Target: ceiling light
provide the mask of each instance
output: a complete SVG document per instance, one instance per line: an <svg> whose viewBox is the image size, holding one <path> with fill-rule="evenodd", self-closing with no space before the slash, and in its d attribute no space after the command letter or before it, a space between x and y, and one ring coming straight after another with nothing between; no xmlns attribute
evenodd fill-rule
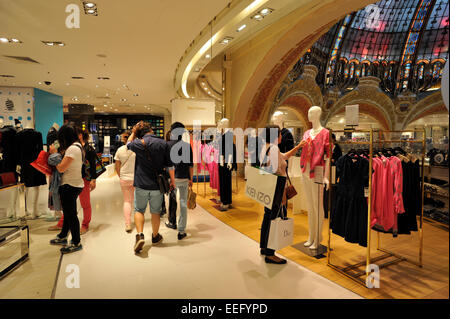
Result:
<svg viewBox="0 0 450 319"><path fill-rule="evenodd" d="M196 72L200 72L200 68L197 68L193 71Z"/></svg>
<svg viewBox="0 0 450 319"><path fill-rule="evenodd" d="M258 21L259 21L263 19L264 17L260 14L255 14L255 15L250 18L257 20Z"/></svg>
<svg viewBox="0 0 450 319"><path fill-rule="evenodd" d="M91 8L95 7L95 4L91 2L86 2L88 3L84 3L84 6L88 8Z"/></svg>
<svg viewBox="0 0 450 319"><path fill-rule="evenodd" d="M107 77L99 77L96 79L103 80L108 80L111 78Z"/></svg>
<svg viewBox="0 0 450 319"><path fill-rule="evenodd" d="M67 86L71 85L69 84L71 83L66 83Z"/></svg>
<svg viewBox="0 0 450 319"><path fill-rule="evenodd" d="M272 12L273 12L273 9L267 8L262 9L259 13L263 16L266 16Z"/></svg>
<svg viewBox="0 0 450 319"><path fill-rule="evenodd" d="M126 98L122 98L121 100L122 102L126 102L128 100Z"/></svg>
<svg viewBox="0 0 450 319"><path fill-rule="evenodd" d="M15 43L20 43L20 40L16 39L17 38L12 38L11 41Z"/></svg>
<svg viewBox="0 0 450 319"><path fill-rule="evenodd" d="M92 14L96 13L95 12L95 10L94 9L91 9L87 10L87 13Z"/></svg>
<svg viewBox="0 0 450 319"><path fill-rule="evenodd" d="M246 24L245 24L241 26L237 29L237 32L239 32L246 28Z"/></svg>
<svg viewBox="0 0 450 319"><path fill-rule="evenodd" d="M62 43L58 43L59 46L64 46L66 44Z"/></svg>
<svg viewBox="0 0 450 319"><path fill-rule="evenodd" d="M205 57L206 59L210 59L211 57L211 55L210 54L206 54Z"/></svg>
<svg viewBox="0 0 450 319"><path fill-rule="evenodd" d="M132 95L136 97L140 95L137 93L136 93Z"/></svg>
<svg viewBox="0 0 450 319"><path fill-rule="evenodd" d="M59 41L40 41L43 43L48 46L64 46L65 44L63 42Z"/></svg>
<svg viewBox="0 0 450 319"><path fill-rule="evenodd" d="M4 43L8 43L10 41L6 38L2 37L1 39L0 37L0 42Z"/></svg>
<svg viewBox="0 0 450 319"><path fill-rule="evenodd" d="M231 37L226 37L220 41L220 43L225 45L229 43L233 38Z"/></svg>

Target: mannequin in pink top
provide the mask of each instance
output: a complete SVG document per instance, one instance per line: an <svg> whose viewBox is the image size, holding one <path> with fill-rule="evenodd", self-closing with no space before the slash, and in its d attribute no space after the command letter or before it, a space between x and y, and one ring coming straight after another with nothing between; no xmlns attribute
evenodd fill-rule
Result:
<svg viewBox="0 0 450 319"><path fill-rule="evenodd" d="M329 131L321 126L320 119L322 111L320 107L316 106L312 106L308 112L308 119L312 124L312 128L304 133L303 140L308 143L303 147L300 161L301 166L304 195L307 201L308 211L309 237L304 245L312 250L318 249L322 240L322 225L324 216L323 207L323 185L328 191L329 183L329 169L330 165L329 146ZM316 180L316 174L323 176L319 183Z"/></svg>

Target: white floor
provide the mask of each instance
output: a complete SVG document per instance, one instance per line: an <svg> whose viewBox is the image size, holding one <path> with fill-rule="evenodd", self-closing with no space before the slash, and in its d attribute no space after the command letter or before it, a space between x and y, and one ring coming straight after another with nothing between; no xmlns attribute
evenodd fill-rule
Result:
<svg viewBox="0 0 450 319"><path fill-rule="evenodd" d="M93 214L90 231L82 237L83 250L63 257L56 289L55 298L225 298L343 298L359 298L361 297L308 270L291 261L284 265L268 265L260 255L258 243L231 228L214 217L200 207L188 212L188 237L181 241L177 241L177 232L162 225L160 232L164 238L163 243L157 246L151 245L151 227L148 213L144 231L147 242L141 255L135 255L133 249L136 233L125 233L122 209L122 199L117 176L97 181L97 188L92 194ZM67 265L75 265L79 267L79 288L68 288L66 282L73 283L74 273Z"/></svg>

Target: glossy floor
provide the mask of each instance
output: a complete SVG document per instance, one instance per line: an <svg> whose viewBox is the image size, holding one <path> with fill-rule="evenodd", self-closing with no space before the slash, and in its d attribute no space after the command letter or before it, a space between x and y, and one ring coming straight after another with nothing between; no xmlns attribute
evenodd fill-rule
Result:
<svg viewBox="0 0 450 319"><path fill-rule="evenodd" d="M141 254L135 255L133 250L135 231L131 234L125 232L122 211L122 200L118 179L115 177L98 183L98 189L93 193L92 202L94 211L91 229L83 238L84 250L63 257L54 298L285 298L360 298L359 296L323 277L291 261L284 265L267 265L259 254L259 246L257 242L240 233L211 215L201 207L189 212L187 232L189 236L181 241L177 240L177 232L162 225L160 233L164 236L163 244L152 246L150 238L150 220L147 219L144 231L146 238L146 244ZM79 274L79 288L71 288L77 283L76 278Z"/></svg>

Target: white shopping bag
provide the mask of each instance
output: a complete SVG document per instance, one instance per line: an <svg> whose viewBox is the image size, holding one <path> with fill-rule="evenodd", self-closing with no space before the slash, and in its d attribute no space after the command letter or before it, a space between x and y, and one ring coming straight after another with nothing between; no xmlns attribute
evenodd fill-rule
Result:
<svg viewBox="0 0 450 319"><path fill-rule="evenodd" d="M290 245L293 243L293 238L294 222L292 218L284 219L278 217L271 221L269 236L268 241L267 248L275 250L278 250Z"/></svg>
<svg viewBox="0 0 450 319"><path fill-rule="evenodd" d="M247 170L246 193L247 197L261 204L270 209L274 206L279 207L281 203L282 196L286 181L286 177L280 176L273 174L269 173L262 169L260 169L250 166Z"/></svg>

